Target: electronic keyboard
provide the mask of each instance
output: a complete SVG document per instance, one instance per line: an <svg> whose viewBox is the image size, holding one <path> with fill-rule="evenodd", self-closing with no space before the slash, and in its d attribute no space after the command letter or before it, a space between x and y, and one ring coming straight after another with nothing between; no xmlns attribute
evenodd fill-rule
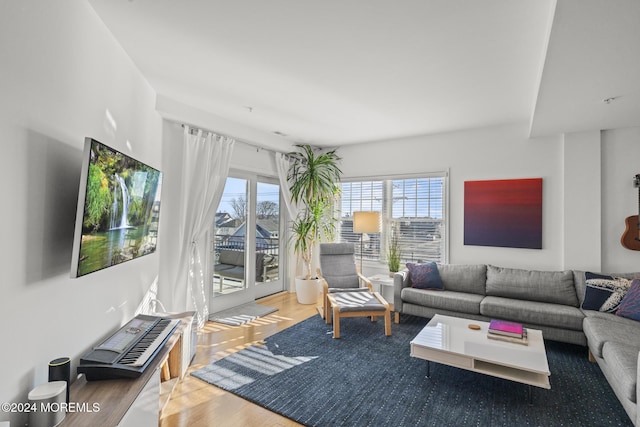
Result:
<svg viewBox="0 0 640 427"><path fill-rule="evenodd" d="M138 315L105 340L81 357L77 370L78 374L83 373L88 381L122 378L138 378L151 363L180 323L180 319L173 319L144 315Z"/></svg>

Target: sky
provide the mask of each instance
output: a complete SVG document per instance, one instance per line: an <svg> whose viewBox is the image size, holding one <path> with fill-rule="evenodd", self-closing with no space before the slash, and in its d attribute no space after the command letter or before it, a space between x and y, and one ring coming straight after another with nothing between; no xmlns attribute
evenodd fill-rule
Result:
<svg viewBox="0 0 640 427"><path fill-rule="evenodd" d="M217 212L224 212L233 213L233 209L231 206L231 200L240 198L241 197L246 200L247 196L246 197L247 179L228 177L220 204L218 207ZM279 205L279 185L270 183L258 182L257 185L257 202L266 201L272 201Z"/></svg>

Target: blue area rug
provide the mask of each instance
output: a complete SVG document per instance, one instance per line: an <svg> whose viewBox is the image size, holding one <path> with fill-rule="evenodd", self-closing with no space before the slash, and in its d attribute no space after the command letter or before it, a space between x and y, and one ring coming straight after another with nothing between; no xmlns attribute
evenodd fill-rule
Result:
<svg viewBox="0 0 640 427"><path fill-rule="evenodd" d="M392 337L384 337L384 322L371 323L367 318L344 319L341 323L341 339L332 339L331 328L319 316L315 316L266 339L264 346L253 346L218 361L192 374L197 377L302 424L312 426L616 426L633 426L596 364L588 361L586 347L547 341L546 346L551 374L551 390L533 388L533 405L528 405L528 386L506 380L432 363L430 380L426 378L426 361L409 357L409 343L429 320L406 315L400 324L393 324Z"/></svg>

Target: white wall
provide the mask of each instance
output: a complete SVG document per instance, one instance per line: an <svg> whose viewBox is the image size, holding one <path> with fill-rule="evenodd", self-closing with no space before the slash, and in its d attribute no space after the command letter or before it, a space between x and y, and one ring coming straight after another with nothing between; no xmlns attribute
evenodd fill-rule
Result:
<svg viewBox="0 0 640 427"><path fill-rule="evenodd" d="M625 218L632 215L638 215L638 189L633 187L633 179L635 175L640 173L640 127L612 130L602 132L602 259L603 271L611 272L640 271L640 251L633 251L625 248L620 244L620 239L625 229Z"/></svg>
<svg viewBox="0 0 640 427"><path fill-rule="evenodd" d="M84 136L91 136L155 167L161 164L161 119L155 111L155 95L128 57L106 29L86 1L49 2L22 0L3 3L0 24L0 123L2 202L0 213L0 287L0 342L0 402L25 402L28 391L47 380L47 365L50 360L63 356L78 357L108 333L132 317L144 294L157 275L158 253L76 279L70 279L71 252ZM24 424L27 416L0 412L0 421L9 420L16 426Z"/></svg>
<svg viewBox="0 0 640 427"><path fill-rule="evenodd" d="M564 200L562 216L564 226L563 247L564 267L572 269L598 271L602 270L601 247L602 212L601 185L602 178L601 163L601 131L596 131L576 133L564 135Z"/></svg>
<svg viewBox="0 0 640 427"><path fill-rule="evenodd" d="M627 216L638 214L638 192L632 185L632 179L640 170L638 163L640 156L640 128L594 131L532 139L527 138L526 125L509 125L490 128L341 147L338 152L343 158L344 177L372 177L405 173L409 174L449 169L450 223L449 263L487 263L508 267L542 269L579 269L608 272L625 272L640 271L640 252L624 249L619 242L625 228L624 220ZM543 250L467 246L463 244L464 195L463 190L464 181L471 180L543 177Z"/></svg>
<svg viewBox="0 0 640 427"><path fill-rule="evenodd" d="M526 124L488 128L430 136L424 136L341 148L339 153L343 158L343 172L346 177L391 175L401 173L411 174L424 172L449 170L449 263L485 263L509 267L548 269L561 269L562 214L562 146L560 137L528 139ZM464 246L464 182L472 180L535 178L543 178L543 250L471 246Z"/></svg>

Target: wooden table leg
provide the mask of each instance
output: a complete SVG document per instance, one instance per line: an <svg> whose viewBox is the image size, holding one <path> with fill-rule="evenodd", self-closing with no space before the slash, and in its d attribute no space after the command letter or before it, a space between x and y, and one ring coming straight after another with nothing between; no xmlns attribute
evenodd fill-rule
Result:
<svg viewBox="0 0 640 427"><path fill-rule="evenodd" d="M332 321L331 316L332 318L332 311L333 305L327 300L325 300L325 304L329 304L324 307L325 319L326 324L330 324Z"/></svg>
<svg viewBox="0 0 640 427"><path fill-rule="evenodd" d="M392 335L391 330L391 314L389 309L387 308L386 312L385 313L385 334L386 336L390 336Z"/></svg>
<svg viewBox="0 0 640 427"><path fill-rule="evenodd" d="M333 305L333 338L336 339L340 338L340 321L339 308L336 304L334 307Z"/></svg>

